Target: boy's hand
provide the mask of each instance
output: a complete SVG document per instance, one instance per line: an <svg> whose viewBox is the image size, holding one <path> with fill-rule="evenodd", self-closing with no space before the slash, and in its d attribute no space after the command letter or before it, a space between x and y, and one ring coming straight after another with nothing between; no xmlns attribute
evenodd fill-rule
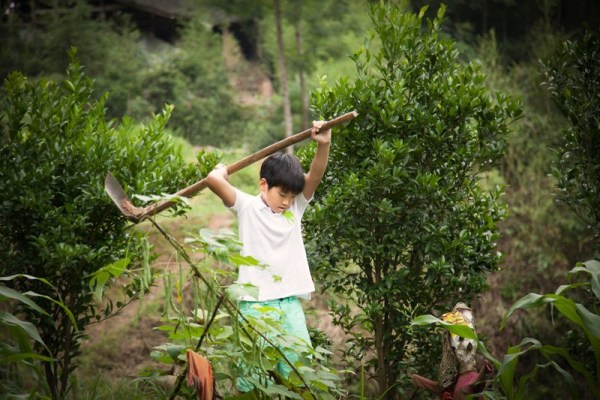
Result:
<svg viewBox="0 0 600 400"><path fill-rule="evenodd" d="M224 180L228 180L228 173L226 165L219 163L213 169L209 174L209 175L213 175L214 177L218 177L224 179Z"/></svg>
<svg viewBox="0 0 600 400"><path fill-rule="evenodd" d="M319 144L331 144L331 129L321 132L320 131L321 126L326 122L324 121L313 121L313 127L311 133L311 138Z"/></svg>
<svg viewBox="0 0 600 400"><path fill-rule="evenodd" d="M235 188L228 182L228 174L227 167L223 164L217 164L214 168L206 177L207 185L215 194L221 198L225 206L231 207L235 204L236 196Z"/></svg>

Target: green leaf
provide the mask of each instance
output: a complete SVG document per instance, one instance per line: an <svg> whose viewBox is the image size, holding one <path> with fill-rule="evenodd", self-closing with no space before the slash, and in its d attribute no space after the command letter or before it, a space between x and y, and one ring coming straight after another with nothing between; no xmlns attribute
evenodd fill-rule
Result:
<svg viewBox="0 0 600 400"><path fill-rule="evenodd" d="M77 323L77 321L75 317L69 308L61 301L52 298L48 296L32 292L26 292L27 295L35 297L40 297L50 301L55 304L62 308L65 313L70 320L75 331L79 331Z"/></svg>
<svg viewBox="0 0 600 400"><path fill-rule="evenodd" d="M513 304L505 314L501 322L500 327L501 330L504 329L507 320L514 311L521 308L532 308L541 306L553 300L544 300L543 296L535 293L530 293L523 297Z"/></svg>
<svg viewBox="0 0 600 400"><path fill-rule="evenodd" d="M166 353L170 356L173 361L177 361L179 356L186 350L186 346L180 345L167 344L165 348Z"/></svg>
<svg viewBox="0 0 600 400"><path fill-rule="evenodd" d="M596 298L600 300L600 261L596 260L591 260L583 263L590 273L591 275L591 281L592 289L596 297Z"/></svg>
<svg viewBox="0 0 600 400"><path fill-rule="evenodd" d="M236 300L246 296L248 296L254 299L258 299L259 291L258 287L248 284L240 284L234 283L227 288L227 293L230 298Z"/></svg>
<svg viewBox="0 0 600 400"><path fill-rule="evenodd" d="M251 256L242 256L239 254L233 254L228 256L230 261L233 265L240 266L240 265L249 266L260 266L260 264L258 260Z"/></svg>
<svg viewBox="0 0 600 400"><path fill-rule="evenodd" d="M585 329L589 331L592 336L600 340L600 316L596 314L591 312L582 305L580 304L576 304L576 310Z"/></svg>
<svg viewBox="0 0 600 400"><path fill-rule="evenodd" d="M20 328L24 332L32 339L41 344L45 347L45 344L41 338L37 329L34 325L29 322L23 321L19 319L13 315L7 312L0 312L0 322L6 325L14 326Z"/></svg>
<svg viewBox="0 0 600 400"><path fill-rule="evenodd" d="M8 364L21 361L36 360L47 362L51 362L55 360L51 357L41 355L37 353L23 353L19 352L14 354L7 355L3 355L0 359L0 365L4 364Z"/></svg>
<svg viewBox="0 0 600 400"><path fill-rule="evenodd" d="M131 260L131 259L127 257L114 262L99 269L91 275L87 275L86 277L91 277L89 284L90 287L94 292L97 298L97 299L101 300L105 286L111 277L117 278L121 276L125 271Z"/></svg>
<svg viewBox="0 0 600 400"><path fill-rule="evenodd" d="M247 377L246 380L251 383L256 387L262 392L269 396L269 398L274 398L274 396L282 396L285 398L290 398L300 400L303 398L297 393L291 391L282 385L276 384L271 384L266 387L264 386L254 378Z"/></svg>
<svg viewBox="0 0 600 400"><path fill-rule="evenodd" d="M443 326L447 330L456 335L469 339L478 340L478 338L474 330L469 327L470 326L449 323L438 318L432 315L422 315L416 317L412 320L411 325L423 325L438 324Z"/></svg>
<svg viewBox="0 0 600 400"><path fill-rule="evenodd" d="M560 347L548 345L544 345L538 349L548 358L558 355L564 358L569 364L573 369L583 376L588 383L588 387L594 392L595 397L600 397L600 390L597 386L595 377L591 374L583 363L576 360L572 358L567 349Z"/></svg>
<svg viewBox="0 0 600 400"><path fill-rule="evenodd" d="M1 277L0 276L0 281L6 281L13 280L17 278L21 278L22 277L31 280L36 280L46 284L47 285L53 289L55 289L55 288L49 281L44 278L40 278L36 277L26 274L17 274L9 276Z"/></svg>
<svg viewBox="0 0 600 400"><path fill-rule="evenodd" d="M525 389L528 382L534 378L537 374L539 369L550 367L552 367L561 374L569 386L573 387L574 383L572 375L561 367L560 365L553 361L551 361L545 364L536 364L533 369L529 373L525 374L519 378L517 392L515 398L520 399L525 399Z"/></svg>
<svg viewBox="0 0 600 400"><path fill-rule="evenodd" d="M0 285L0 296L7 298L17 300L25 304L34 310L44 315L49 316L49 314L28 297L21 293L20 293L13 289L7 287L3 285Z"/></svg>

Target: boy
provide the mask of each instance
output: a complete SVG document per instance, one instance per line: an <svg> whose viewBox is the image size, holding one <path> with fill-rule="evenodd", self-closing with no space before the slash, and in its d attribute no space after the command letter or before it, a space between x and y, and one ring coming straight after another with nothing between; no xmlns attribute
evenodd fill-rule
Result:
<svg viewBox="0 0 600 400"><path fill-rule="evenodd" d="M261 316L256 307L267 306L279 310L278 314L281 324L287 332L311 345L305 317L299 298L310 298L310 293L315 290L308 264L301 231L301 220L304 212L323 176L327 165L331 140L331 130L318 133L324 121L314 121L311 136L319 145L309 170L305 175L297 158L292 155L277 153L267 158L261 166L259 183L260 195L252 196L237 189L228 182L227 169L219 164L207 177L209 188L237 215L239 235L242 245L241 255L253 257L266 267L240 266L237 283L250 284L258 289L258 298L242 297L239 306L242 315ZM254 386L242 378L237 381L238 389L243 392L251 391ZM287 378L292 369L284 361L277 364L279 373ZM284 352L287 358L293 363L298 359L298 355L290 352Z"/></svg>

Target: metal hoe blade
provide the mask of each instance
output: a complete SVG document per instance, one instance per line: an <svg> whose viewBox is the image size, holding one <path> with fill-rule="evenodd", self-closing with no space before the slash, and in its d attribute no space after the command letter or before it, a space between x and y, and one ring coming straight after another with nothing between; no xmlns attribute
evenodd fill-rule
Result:
<svg viewBox="0 0 600 400"><path fill-rule="evenodd" d="M122 213L127 217L131 219L137 220L136 215L132 213L128 206L132 203L120 184L112 174L109 171L105 179L105 190L109 196Z"/></svg>

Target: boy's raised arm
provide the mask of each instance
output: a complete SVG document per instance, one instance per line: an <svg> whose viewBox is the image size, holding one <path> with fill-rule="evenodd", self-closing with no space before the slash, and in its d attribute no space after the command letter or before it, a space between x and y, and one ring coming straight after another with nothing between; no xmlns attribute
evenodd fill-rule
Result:
<svg viewBox="0 0 600 400"><path fill-rule="evenodd" d="M329 150L331 142L331 129L320 133L319 130L324 121L314 121L311 136L318 144L317 149L309 170L305 177L305 185L303 190L303 194L306 199L312 198L325 172L327 166L329 155Z"/></svg>
<svg viewBox="0 0 600 400"><path fill-rule="evenodd" d="M216 194L222 201L226 207L231 207L235 204L236 196L235 187L228 182L228 174L226 166L222 164L218 164L207 176L207 184L210 190Z"/></svg>

